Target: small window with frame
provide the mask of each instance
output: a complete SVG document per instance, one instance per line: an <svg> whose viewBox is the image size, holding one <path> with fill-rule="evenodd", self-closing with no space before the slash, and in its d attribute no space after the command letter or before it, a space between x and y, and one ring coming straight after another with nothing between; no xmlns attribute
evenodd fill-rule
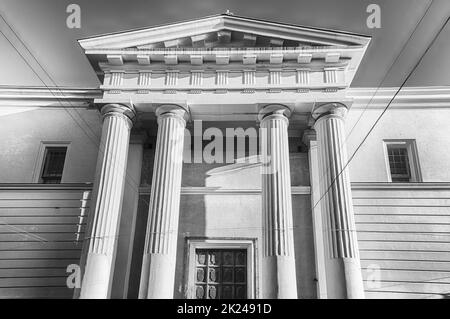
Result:
<svg viewBox="0 0 450 319"><path fill-rule="evenodd" d="M414 182L421 182L422 180L419 165L415 140L384 140L385 148L387 169L389 182L401 183Z"/></svg>
<svg viewBox="0 0 450 319"><path fill-rule="evenodd" d="M45 184L60 184L62 179L63 172L67 150L67 146L46 146L44 152L41 172L39 182Z"/></svg>

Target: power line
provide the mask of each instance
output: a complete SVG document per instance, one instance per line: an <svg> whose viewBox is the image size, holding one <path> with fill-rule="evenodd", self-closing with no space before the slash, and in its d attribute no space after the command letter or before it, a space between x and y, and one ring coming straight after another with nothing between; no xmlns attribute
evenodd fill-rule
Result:
<svg viewBox="0 0 450 319"><path fill-rule="evenodd" d="M433 45L442 31L445 27L450 19L450 17L448 17L434 37L424 52L419 59L395 93L372 126L361 142L353 153L337 176L333 179L326 191L320 198L317 202L313 207L312 210L315 208L329 191L336 181L341 175L353 159L370 134L372 132L383 116L387 111L394 100L420 64L425 56Z"/></svg>
<svg viewBox="0 0 450 319"><path fill-rule="evenodd" d="M401 49L399 53L393 61L388 69L388 70L385 75L379 83L374 93L364 108L361 114L356 122L353 126L348 134L344 143L344 145L348 138L351 134L356 126L359 122L364 114L367 110L369 105L372 103L373 99L378 92L381 86L384 82L391 71L393 67L397 62L409 42L419 26L425 17L429 10L434 0L430 0L429 4L427 8L421 18L417 23L404 44Z"/></svg>
<svg viewBox="0 0 450 319"><path fill-rule="evenodd" d="M0 32L19 55L26 64L38 78L43 84L50 93L56 98L58 102L66 113L70 116L75 123L88 138L97 148L99 153L103 153L101 138L99 143L87 132L77 120L68 110L63 103L63 102L53 91L20 51L5 34L1 29ZM20 36L16 33L12 27L6 20L0 12L0 17L5 23L28 52L50 80L53 84L56 90L60 92L63 97L64 94L56 83L38 60L34 55L28 48L26 44L21 40ZM135 191L139 194L139 183L131 177L127 173L126 167L124 167L125 171L125 183L127 184ZM71 102L69 100L68 103L86 125L95 137L99 138L92 129L89 125L82 117ZM138 195L138 199L144 202L149 205L148 201ZM3 223L6 225L12 227L8 223Z"/></svg>
<svg viewBox="0 0 450 319"><path fill-rule="evenodd" d="M82 131L91 141L97 148L99 152L103 152L101 145L101 138L98 144L86 131L80 124L72 115L63 104L61 99L56 95L54 93L51 89L37 72L30 64L23 55L4 33L0 29L0 32L16 51L33 72L45 86L49 90L52 95L56 97L61 106L69 115ZM135 191L139 192L138 186L137 188L130 182L134 182L137 185L139 185L138 182L128 175L126 171L126 166L125 171L126 173L125 178L125 182ZM76 109L69 100L69 104L71 105L72 109ZM43 69L42 64L41 66L34 56L33 57L36 61L41 67ZM141 198L139 199L149 204L145 199ZM56 84L55 86L60 92L62 92ZM77 113L84 122L84 119L80 116L78 112ZM27 49L32 56L33 54ZM48 74L47 77L51 78ZM1 18L1 13L0 16Z"/></svg>
<svg viewBox="0 0 450 319"><path fill-rule="evenodd" d="M328 192L335 182L353 159L356 154L380 120L402 88L406 83L415 70L421 62L426 54L437 38L449 20L447 20L414 67L392 98L364 138L338 175L334 178L327 190L317 202L312 209L314 209ZM101 151L100 147L84 129L64 106L59 99L46 84L42 78L22 54L3 32L0 29L0 31L11 45L35 74L37 75L40 80L46 87L57 99L75 122L98 148ZM60 90L52 78L29 49L16 32L12 28L2 15L0 13L0 16L30 54L53 83L58 90ZM431 1L422 17L417 24L397 57L393 62L377 89L377 91L396 62L419 25L431 7L432 1ZM137 182L127 175L126 176L127 183L129 183L129 179L136 183ZM77 112L81 119L87 124L88 128L92 131L91 128ZM372 98L366 106L365 111L373 99L373 95ZM355 125L360 121L361 115ZM76 110L70 102L68 103ZM130 184L133 188L135 186ZM134 190L138 190L135 187Z"/></svg>
<svg viewBox="0 0 450 319"><path fill-rule="evenodd" d="M92 133L96 138L100 138L100 142L99 143L90 136L77 120L67 109L62 102L62 101L52 90L46 83L38 73L31 65L20 51L4 33L0 29L0 32L15 50L33 72L44 85L49 92L56 98L62 107L85 134L98 149L99 152L102 152L101 144L101 137L98 136L80 114L70 101L67 102L77 114L81 120L85 123L87 127ZM6 20L0 12L0 17L5 23L28 52L50 80L53 84L56 89L63 95L63 94L59 87L36 57L34 55L17 33L14 30L10 24ZM132 190L138 191L138 188L134 187L135 186L128 181L130 180L138 186L138 182L131 177L127 173L125 176L126 183L134 189ZM144 199L140 199L145 201Z"/></svg>
<svg viewBox="0 0 450 319"><path fill-rule="evenodd" d="M0 17L19 41L26 50L31 56L33 59L39 66L44 73L60 93L62 92L51 76L31 51L21 38L3 16L1 13ZM80 118L95 137L99 138L89 125L81 116L78 112L76 108L69 102L69 103ZM24 60L27 64L33 71L46 88L51 92L50 88L48 87L46 83L25 59L23 55L19 53ZM17 52L17 49L1 30L0 31L14 48ZM55 97L57 96L52 93Z"/></svg>
<svg viewBox="0 0 450 319"><path fill-rule="evenodd" d="M87 136L88 134L84 129L77 121L70 112L67 111L62 102L59 98L46 83L42 77L38 73L31 65L23 55L6 35L0 30L0 32L21 57L27 65L44 85L49 91L52 95L56 97L58 101L61 105L72 118L80 128L84 131ZM53 80L49 73L45 69L26 45L1 14L0 15L1 19L6 23L9 28L20 42L40 67L41 69L50 80L53 84L56 89L63 95L64 95L57 84ZM95 137L99 137L89 126L77 111L73 104L69 102L69 103L72 108L86 125ZM88 138L92 139L89 135Z"/></svg>
<svg viewBox="0 0 450 319"><path fill-rule="evenodd" d="M353 131L367 110L369 106L372 102L377 93L394 66L395 65L405 49L407 45L418 28L427 14L433 3L433 0L431 0L428 5L425 11L414 27L405 43L403 45L400 51L396 57L392 62L390 66L382 79L377 86L375 91L365 106L363 110L355 123L352 127L350 131L346 136L345 140L341 144L339 147L340 152L346 145L348 140L353 132ZM328 164L324 173L319 176L319 185L323 181L324 177L329 172L331 168L329 164Z"/></svg>
<svg viewBox="0 0 450 319"><path fill-rule="evenodd" d="M333 180L325 193L314 206L313 210L317 205L329 191L335 182L350 163L376 126L387 111L391 104L417 68L448 22L449 18L448 18L413 68L396 92L363 139L347 162L344 167ZM430 8L432 1L431 1L426 11L412 32L399 54L393 62L368 103L347 136L347 138L351 135L354 129L361 119L382 84L401 55L412 36ZM0 16L5 22L44 72L60 92L62 92L45 69L31 52L20 38L2 16ZM44 81L22 54L6 36L0 29L0 31L3 35L18 53L28 66L37 75L39 79L54 96L60 101L61 101L49 88ZM94 136L97 136L90 126L81 116L73 105L69 101L69 103ZM62 106L76 123L92 141L92 138L77 121L61 102ZM449 278L450 277L441 277L428 280L424 282ZM130 178L132 181L136 183L136 181L126 175L126 179ZM397 285L392 285L383 287L381 288L386 288L395 286ZM94 142L99 149L101 151L100 145ZM347 139L346 139L341 147L346 143ZM240 228L231 228L235 230ZM44 239L37 236L40 239Z"/></svg>

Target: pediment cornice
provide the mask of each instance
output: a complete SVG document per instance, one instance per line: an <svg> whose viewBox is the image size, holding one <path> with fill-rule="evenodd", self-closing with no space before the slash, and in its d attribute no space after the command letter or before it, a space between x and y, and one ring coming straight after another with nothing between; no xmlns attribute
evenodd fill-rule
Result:
<svg viewBox="0 0 450 319"><path fill-rule="evenodd" d="M97 36L79 40L80 44L85 51L104 49L147 48L154 44L163 44L163 47L171 47L176 45L176 39L190 39L192 46L204 46L204 41L207 40L208 34L215 33L219 44L226 45L231 39L232 33L236 33L237 40L246 46L254 46L257 42L257 36L268 40L268 46L336 46L342 47L357 46L365 46L370 42L370 37L345 32L315 28L272 22L225 14L182 22L153 27Z"/></svg>

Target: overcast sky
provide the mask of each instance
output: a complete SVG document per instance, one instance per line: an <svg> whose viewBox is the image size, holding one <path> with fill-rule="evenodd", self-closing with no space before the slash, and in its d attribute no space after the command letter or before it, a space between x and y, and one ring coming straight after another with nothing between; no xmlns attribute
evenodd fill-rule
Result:
<svg viewBox="0 0 450 319"><path fill-rule="evenodd" d="M450 0L434 0L427 15L407 46L404 52L382 84L382 80L425 11L431 0L291 0L166 0L162 1L126 0L0 0L0 10L2 15L12 26L58 86L96 87L99 83L76 40L88 36L197 18L224 12L228 9L238 15L309 26L335 29L369 35L373 37L371 45L351 86L399 86L450 13ZM450 26L448 24L407 85L411 86L450 85ZM0 85L43 85L1 33L0 36ZM66 27L66 8L71 2L81 6L81 29L70 29ZM369 29L366 24L367 15L366 8L371 3L379 4L381 8L381 29ZM0 29L8 36L12 36L1 22ZM29 59L22 46L16 43L20 51ZM44 79L47 85L51 84L48 79Z"/></svg>

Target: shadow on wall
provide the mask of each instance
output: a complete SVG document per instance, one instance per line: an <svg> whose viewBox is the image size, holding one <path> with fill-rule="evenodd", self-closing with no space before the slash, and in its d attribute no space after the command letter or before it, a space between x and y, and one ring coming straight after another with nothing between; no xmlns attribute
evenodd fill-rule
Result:
<svg viewBox="0 0 450 319"><path fill-rule="evenodd" d="M222 164L184 163L183 168L182 184L183 188L180 204L179 231L177 246L177 261L174 294L174 298L185 298L187 289L186 284L188 238L215 238L228 239L239 238L256 239L257 244L256 251L257 274L261 273L262 232L261 197L259 190L261 186L260 168L258 164ZM310 206L310 197L306 195L293 195L293 214L298 294L299 298L316 298L316 292L313 239L312 230L312 220ZM150 196L147 192L141 193L138 208L135 243L133 250L128 298L138 298L139 285L148 213L148 203ZM300 153L291 154L291 180L294 186L302 186L309 185L308 155ZM144 153L144 160L142 176L142 187L150 187L154 150L146 149ZM256 281L258 288L263 277Z"/></svg>
<svg viewBox="0 0 450 319"><path fill-rule="evenodd" d="M156 142L156 137L152 137L144 148L141 178L141 190L139 199L134 241L129 282L128 299L134 299L139 297L139 289L145 243L146 231L149 214L150 189L152 182L154 157ZM184 263L185 236L189 236L189 230L196 235L201 234L202 237L205 233L205 211L203 195L183 195L182 193L180 203L179 236L177 244L177 263L175 284L174 291L174 298L184 298L184 293L182 285L184 281L183 273ZM206 171L209 167L203 168L201 164L183 164L182 186L204 186Z"/></svg>
<svg viewBox="0 0 450 319"><path fill-rule="evenodd" d="M313 299L317 298L317 287L315 268L315 256L313 239L312 216L311 211L310 196L306 195L292 195L293 218L294 238L294 247L296 259L296 270L298 297L300 299Z"/></svg>
<svg viewBox="0 0 450 319"><path fill-rule="evenodd" d="M191 238L205 237L206 231L206 211L204 195L182 195L180 205L180 213L179 228L177 246L177 263L174 288L174 298L179 299L186 298L187 289L186 282L187 284L186 272L188 265L187 256L188 258L188 239Z"/></svg>
<svg viewBox="0 0 450 319"><path fill-rule="evenodd" d="M135 230L135 235L133 248L129 282L129 286L127 298L130 299L137 299L139 294L140 277L141 273L142 264L145 241L146 230L148 215L148 208L149 194L140 194L139 197L138 211L137 214Z"/></svg>

